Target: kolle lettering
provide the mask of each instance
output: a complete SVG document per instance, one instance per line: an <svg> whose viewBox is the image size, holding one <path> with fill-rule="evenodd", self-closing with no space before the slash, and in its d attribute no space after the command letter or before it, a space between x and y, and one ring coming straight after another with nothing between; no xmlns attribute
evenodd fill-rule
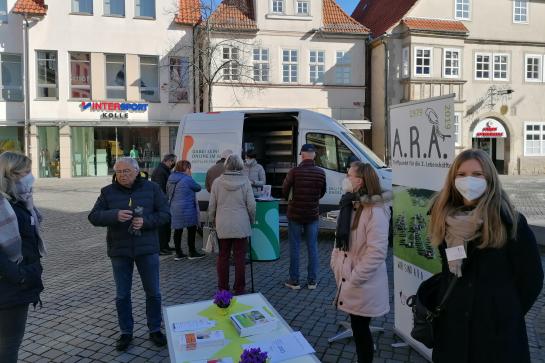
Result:
<svg viewBox="0 0 545 363"><path fill-rule="evenodd" d="M101 115L101 119L128 119L129 115L128 113L116 112L103 112Z"/></svg>
<svg viewBox="0 0 545 363"><path fill-rule="evenodd" d="M133 103L111 102L87 102L83 101L80 105L81 110L84 111L88 110L92 112L116 111L119 112L147 112L149 104L145 103Z"/></svg>

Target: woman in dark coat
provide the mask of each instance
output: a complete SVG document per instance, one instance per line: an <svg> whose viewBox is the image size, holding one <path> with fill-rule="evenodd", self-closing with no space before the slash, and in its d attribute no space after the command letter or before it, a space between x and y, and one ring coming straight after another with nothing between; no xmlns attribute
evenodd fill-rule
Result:
<svg viewBox="0 0 545 363"><path fill-rule="evenodd" d="M30 172L31 160L24 155L12 152L5 152L0 155L0 363L16 363L18 358L18 351L24 335L29 304L36 305L40 300L39 294L43 289L42 278L42 267L40 261L41 257L45 255L45 248L39 233L39 225L41 217L34 207L32 197L32 186L35 179Z"/></svg>
<svg viewBox="0 0 545 363"><path fill-rule="evenodd" d="M439 247L443 258L443 273L459 276L455 286L435 324L435 337L432 360L437 363L531 363L524 317L534 303L542 288L544 275L535 238L523 215L515 211L501 185L493 162L485 152L476 149L464 151L457 156L450 169L443 189L437 196L432 206L430 220L430 235L433 244ZM463 248L465 256L452 256L450 248Z"/></svg>

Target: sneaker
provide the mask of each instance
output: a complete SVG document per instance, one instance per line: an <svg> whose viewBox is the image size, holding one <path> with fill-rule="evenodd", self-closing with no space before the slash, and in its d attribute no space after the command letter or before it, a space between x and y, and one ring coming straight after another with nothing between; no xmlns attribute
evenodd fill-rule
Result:
<svg viewBox="0 0 545 363"><path fill-rule="evenodd" d="M293 290L299 290L300 288L300 284L298 282L292 281L291 279L286 282L285 283L284 285L289 288Z"/></svg>
<svg viewBox="0 0 545 363"><path fill-rule="evenodd" d="M117 339L116 344L116 350L119 351L124 351L128 348L133 337L132 334L121 334L119 338Z"/></svg>
<svg viewBox="0 0 545 363"><path fill-rule="evenodd" d="M186 255L182 253L183 254L176 254L174 258L175 261L183 260L183 259L187 258L187 255Z"/></svg>
<svg viewBox="0 0 545 363"><path fill-rule="evenodd" d="M162 255L171 255L172 253L172 251L166 249L162 249L159 254Z"/></svg>
<svg viewBox="0 0 545 363"><path fill-rule="evenodd" d="M189 260L198 259L205 257L205 254L202 254L198 252L193 252L195 253L190 253L188 258Z"/></svg>
<svg viewBox="0 0 545 363"><path fill-rule="evenodd" d="M309 281L307 285L307 286L309 290L313 290L316 289L317 285L318 284L314 281Z"/></svg>
<svg viewBox="0 0 545 363"><path fill-rule="evenodd" d="M149 334L149 339L158 347L162 347L166 345L167 344L167 340L165 336L161 331L157 331Z"/></svg>

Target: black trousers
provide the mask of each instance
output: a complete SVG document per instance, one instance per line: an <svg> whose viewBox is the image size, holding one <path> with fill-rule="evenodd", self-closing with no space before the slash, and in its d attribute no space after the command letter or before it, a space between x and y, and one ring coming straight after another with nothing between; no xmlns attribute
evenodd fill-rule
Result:
<svg viewBox="0 0 545 363"><path fill-rule="evenodd" d="M160 227L159 228L159 234L160 250L165 250L169 248L169 244L171 236L171 226L170 222Z"/></svg>
<svg viewBox="0 0 545 363"><path fill-rule="evenodd" d="M196 253L195 245L195 241L197 226L193 226L187 227L188 233L188 238L187 238L189 254L191 255ZM183 252L181 248L181 243L183 228L181 229L175 229L174 234L174 242L177 255L183 255Z"/></svg>
<svg viewBox="0 0 545 363"><path fill-rule="evenodd" d="M374 349L373 341L369 326L371 318L367 317L350 314L352 333L353 331L353 337L356 345L357 359L357 363L370 363L373 361Z"/></svg>
<svg viewBox="0 0 545 363"><path fill-rule="evenodd" d="M18 351L23 339L25 331L25 327L27 318L29 304L24 304L5 309L0 309L0 362L5 363L17 363L18 359Z"/></svg>

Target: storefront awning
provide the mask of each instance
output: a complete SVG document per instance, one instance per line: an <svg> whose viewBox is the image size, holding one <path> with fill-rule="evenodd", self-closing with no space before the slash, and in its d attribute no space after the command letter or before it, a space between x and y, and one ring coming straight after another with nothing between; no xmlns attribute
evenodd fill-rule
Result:
<svg viewBox="0 0 545 363"><path fill-rule="evenodd" d="M371 128L371 121L367 120L337 120L349 129L356 130L370 130Z"/></svg>
<svg viewBox="0 0 545 363"><path fill-rule="evenodd" d="M506 138L507 134L505 129L503 125L498 121L490 118L486 118L478 122L473 131L473 138Z"/></svg>

